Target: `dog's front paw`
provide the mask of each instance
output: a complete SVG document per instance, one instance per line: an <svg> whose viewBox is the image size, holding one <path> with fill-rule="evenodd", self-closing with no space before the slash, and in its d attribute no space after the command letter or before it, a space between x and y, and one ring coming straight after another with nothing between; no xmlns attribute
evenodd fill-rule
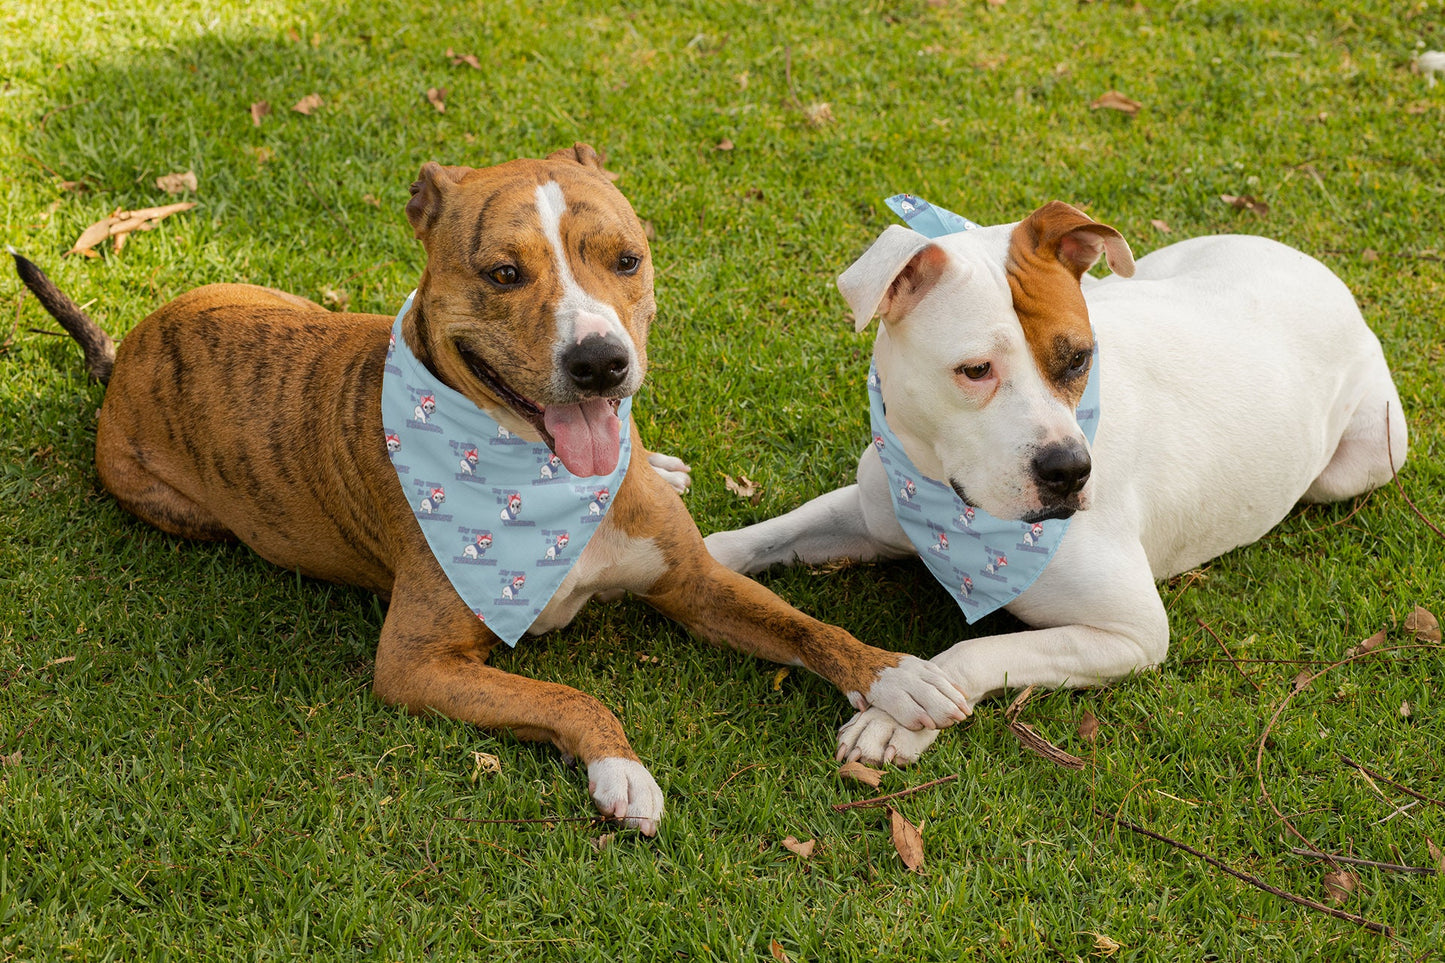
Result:
<svg viewBox="0 0 1445 963"><path fill-rule="evenodd" d="M680 494L686 493L691 484L690 466L678 458L654 452L649 452L648 457L649 465L673 488Z"/></svg>
<svg viewBox="0 0 1445 963"><path fill-rule="evenodd" d="M618 757L605 757L588 764L589 791L598 810L602 815L616 819L648 836L656 835L664 807L662 791L648 770L638 761Z"/></svg>
<svg viewBox="0 0 1445 963"><path fill-rule="evenodd" d="M866 694L849 693L850 700L857 710L878 707L907 729L944 728L967 717L972 711L972 706L965 695L936 664L905 654L898 665L881 670Z"/></svg>
<svg viewBox="0 0 1445 963"><path fill-rule="evenodd" d="M891 763L900 766L911 765L934 741L941 730L934 728L912 731L901 726L892 716L878 708L870 708L857 714L838 731L837 761L859 761L872 765Z"/></svg>

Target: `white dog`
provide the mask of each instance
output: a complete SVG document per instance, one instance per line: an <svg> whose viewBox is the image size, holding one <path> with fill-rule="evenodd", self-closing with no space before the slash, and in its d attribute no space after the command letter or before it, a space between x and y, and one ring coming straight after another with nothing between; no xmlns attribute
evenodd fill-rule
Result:
<svg viewBox="0 0 1445 963"><path fill-rule="evenodd" d="M1175 244L1135 261L1121 234L1055 201L1021 222L930 238L903 227L890 227L837 281L861 331L876 313L884 318L872 352L889 426L919 474L950 486L967 505L1004 520L1072 519L1051 562L1006 608L1033 629L963 641L933 658L972 703L1010 687L1096 685L1163 661L1168 647L1168 620L1154 581L1188 570L1263 535L1301 501L1346 500L1387 482L1406 457L1406 422L1382 352L1345 285L1318 261L1278 243L1251 235L1206 237ZM860 459L857 484L826 494L779 518L705 540L710 553L736 571L753 572L781 563L898 557L919 553L894 515L888 471L871 443ZM875 706L856 715L839 732L839 757L907 764L931 744L939 730L909 731ZM1101 414L1090 446L1076 418L1097 337ZM1102 254L1115 275L1099 281L1084 275ZM963 607L980 589L952 582L948 589Z"/></svg>

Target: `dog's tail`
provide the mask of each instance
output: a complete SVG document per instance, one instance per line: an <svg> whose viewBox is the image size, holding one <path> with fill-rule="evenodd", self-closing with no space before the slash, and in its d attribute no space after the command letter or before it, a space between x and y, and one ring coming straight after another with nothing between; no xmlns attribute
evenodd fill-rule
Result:
<svg viewBox="0 0 1445 963"><path fill-rule="evenodd" d="M114 340L51 281L40 268L17 252L13 247L6 245L6 249L13 256L18 276L40 303L83 348L87 370L94 378L103 384L108 383L113 368L116 352Z"/></svg>

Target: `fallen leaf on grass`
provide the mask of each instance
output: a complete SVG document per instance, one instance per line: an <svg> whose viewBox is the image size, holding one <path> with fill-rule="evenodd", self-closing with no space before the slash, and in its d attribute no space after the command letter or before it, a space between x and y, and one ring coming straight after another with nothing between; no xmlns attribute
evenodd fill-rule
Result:
<svg viewBox="0 0 1445 963"><path fill-rule="evenodd" d="M839 776L861 782L873 788L879 788L883 771L871 768L859 762L853 761L840 766L838 772Z"/></svg>
<svg viewBox="0 0 1445 963"><path fill-rule="evenodd" d="M1269 208L1266 203L1250 195L1235 195L1221 194L1219 199L1239 210L1246 210L1262 218L1267 216Z"/></svg>
<svg viewBox="0 0 1445 963"><path fill-rule="evenodd" d="M197 175L191 170L183 172L169 174L158 177L155 182L157 187L169 194L180 194L188 191L195 193L198 189Z"/></svg>
<svg viewBox="0 0 1445 963"><path fill-rule="evenodd" d="M814 850L816 844L816 840L812 839L800 842L795 836L788 836L782 841L781 845L786 849L804 859L810 858Z"/></svg>
<svg viewBox="0 0 1445 963"><path fill-rule="evenodd" d="M323 305L334 310L345 311L349 305L350 297L348 293L343 290L331 288L323 288L321 292Z"/></svg>
<svg viewBox="0 0 1445 963"><path fill-rule="evenodd" d="M1085 741L1092 744L1096 740L1099 727L1098 719L1087 707L1083 713L1078 724L1078 734Z"/></svg>
<svg viewBox="0 0 1445 963"><path fill-rule="evenodd" d="M715 150L720 151L730 151L734 149L734 144L730 139L724 138L715 145Z"/></svg>
<svg viewBox="0 0 1445 963"><path fill-rule="evenodd" d="M606 848L612 841L615 835L614 833L606 833L594 839L589 839L588 841L596 851L600 852Z"/></svg>
<svg viewBox="0 0 1445 963"><path fill-rule="evenodd" d="M1361 253L1361 259L1367 263L1373 263L1378 262L1379 258L1378 252L1372 248L1366 248Z"/></svg>
<svg viewBox="0 0 1445 963"><path fill-rule="evenodd" d="M1428 850L1432 859L1436 860L1436 866L1439 873L1445 876L1445 855L1430 837L1426 836L1426 841Z"/></svg>
<svg viewBox="0 0 1445 963"><path fill-rule="evenodd" d="M116 238L117 250L122 243L121 237L134 231L151 229L162 220L172 214L191 209L196 205L192 202L181 202L175 204L132 211L118 210L108 217L92 224L85 229L67 254L79 253L87 257L97 257L94 246L109 238Z"/></svg>
<svg viewBox="0 0 1445 963"><path fill-rule="evenodd" d="M272 108L269 102L263 101L250 104L250 114L253 125L257 127L261 126L262 118L272 113Z"/></svg>
<svg viewBox="0 0 1445 963"><path fill-rule="evenodd" d="M1305 688L1310 682L1313 674L1308 668L1300 671L1294 679L1292 685L1292 692L1298 692Z"/></svg>
<svg viewBox="0 0 1445 963"><path fill-rule="evenodd" d="M1323 878L1323 882L1326 893L1332 903L1340 904L1346 901L1352 892L1358 888L1359 881L1357 876L1348 870L1338 869L1325 874Z"/></svg>
<svg viewBox="0 0 1445 963"><path fill-rule="evenodd" d="M20 765L22 758L22 750L17 749L12 753L4 755L0 755L0 768L8 768Z"/></svg>
<svg viewBox="0 0 1445 963"><path fill-rule="evenodd" d="M45 669L57 665L70 663L76 661L76 657L72 655L70 656L59 657L48 662L40 668Z"/></svg>
<svg viewBox="0 0 1445 963"><path fill-rule="evenodd" d="M770 953L778 963L790 963L790 959L785 950L779 942L775 939L770 941L769 947Z"/></svg>
<svg viewBox="0 0 1445 963"><path fill-rule="evenodd" d="M1346 650L1345 657L1348 658L1367 653L1381 645L1386 639L1387 635L1386 630L1382 629L1357 645Z"/></svg>
<svg viewBox="0 0 1445 963"><path fill-rule="evenodd" d="M313 93L305 96L292 107L291 110L309 116L317 109L324 105L323 99L318 95Z"/></svg>
<svg viewBox="0 0 1445 963"><path fill-rule="evenodd" d="M723 472L726 490L733 492L741 498L748 500L750 504L755 506L760 503L762 495L762 489L754 482L750 480L744 475L739 475L737 479Z"/></svg>
<svg viewBox="0 0 1445 963"><path fill-rule="evenodd" d="M438 112L445 113L445 105L444 101L447 94L446 88L434 88L428 88L426 95L427 100L435 107Z"/></svg>
<svg viewBox="0 0 1445 963"><path fill-rule="evenodd" d="M1164 234L1168 234L1172 233L1172 229L1166 222L1161 219L1151 219L1150 223L1155 229Z"/></svg>
<svg viewBox="0 0 1445 963"><path fill-rule="evenodd" d="M482 774L499 774L502 769L500 760L496 755L478 751L473 751L474 770L471 777L472 781L476 782Z"/></svg>
<svg viewBox="0 0 1445 963"><path fill-rule="evenodd" d="M1094 933L1094 949L1102 956L1107 957L1117 953L1123 945L1105 935Z"/></svg>
<svg viewBox="0 0 1445 963"><path fill-rule="evenodd" d="M271 147L263 145L245 145L244 150L253 157L258 166L264 165L273 159L275 155L275 151Z"/></svg>
<svg viewBox="0 0 1445 963"><path fill-rule="evenodd" d="M449 58L454 66L464 64L478 70L482 70L479 60L476 55L469 54L465 55L459 55L455 54L452 48L447 48L444 55Z"/></svg>
<svg viewBox="0 0 1445 963"><path fill-rule="evenodd" d="M1442 638L1441 629L1437 617L1429 611L1417 605L1413 612L1404 620L1404 629L1418 641L1427 642L1440 642Z"/></svg>
<svg viewBox="0 0 1445 963"><path fill-rule="evenodd" d="M774 674L771 687L773 691L780 691L784 680L789 676L789 670L786 666L777 670Z"/></svg>
<svg viewBox="0 0 1445 963"><path fill-rule="evenodd" d="M917 872L924 862L923 843L920 830L907 820L897 810L887 806L890 822L890 836L895 849L909 870Z"/></svg>
<svg viewBox="0 0 1445 963"><path fill-rule="evenodd" d="M363 195L363 202L377 208L381 208L381 200L372 194L368 193Z"/></svg>
<svg viewBox="0 0 1445 963"><path fill-rule="evenodd" d="M1398 711L1399 715L1403 718L1408 719L1412 717L1413 713L1412 707L1409 701L1402 701Z"/></svg>
<svg viewBox="0 0 1445 963"><path fill-rule="evenodd" d="M822 127L834 122L835 118L830 104L826 102L812 104L804 109L803 113L809 125L815 127Z"/></svg>
<svg viewBox="0 0 1445 963"><path fill-rule="evenodd" d="M1121 112L1131 116L1135 116L1142 107L1142 103L1132 99L1115 90L1110 90L1089 104L1090 110L1109 109Z"/></svg>

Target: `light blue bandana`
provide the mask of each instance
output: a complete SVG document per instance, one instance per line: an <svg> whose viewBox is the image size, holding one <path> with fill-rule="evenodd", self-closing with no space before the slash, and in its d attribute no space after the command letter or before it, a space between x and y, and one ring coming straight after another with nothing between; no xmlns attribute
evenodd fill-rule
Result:
<svg viewBox="0 0 1445 963"><path fill-rule="evenodd" d="M459 595L494 634L513 646L542 612L606 514L625 476L630 455L629 398L619 405L620 458L612 474L583 479L572 476L546 445L515 437L463 395L440 382L413 355L402 336L402 320L411 306L413 293L398 312L387 357L381 405L386 444L392 465L436 560Z"/></svg>
<svg viewBox="0 0 1445 963"><path fill-rule="evenodd" d="M1072 519L1052 519L1034 523L997 519L963 501L948 484L925 476L914 466L886 421L881 382L875 367L870 365L868 381L873 442L890 479L890 494L897 519L932 574L949 591L970 623L1010 603L1033 583L1055 553ZM977 224L905 193L885 201L915 229L929 237L977 228ZM1085 391L1075 415L1091 445L1099 422L1098 350L1096 345Z"/></svg>

